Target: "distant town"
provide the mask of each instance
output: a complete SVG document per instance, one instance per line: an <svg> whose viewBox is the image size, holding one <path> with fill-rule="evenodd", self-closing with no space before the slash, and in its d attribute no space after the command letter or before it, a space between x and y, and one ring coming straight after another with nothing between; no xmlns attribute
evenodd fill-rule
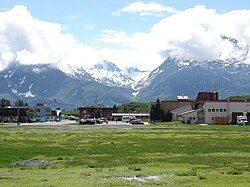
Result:
<svg viewBox="0 0 250 187"><path fill-rule="evenodd" d="M175 100L170 100L160 101L158 98L156 101L147 103L131 103L118 106L114 105L113 107L99 106L91 106L79 107L73 111L63 111L60 107L52 109L39 102L36 106L30 106L25 102L19 99L12 106L10 101L4 98L1 100L0 115L0 122L5 123L18 123L16 124L24 123L43 122L54 121L59 122L64 119L68 119L82 124L87 123L93 124L98 123L104 123L110 121L120 121L129 122L133 120L140 120L140 123L147 122L152 123L157 122L167 122L180 121L186 124L209 124L228 125L232 124L245 125L249 124L250 118L250 100L229 99L223 100L219 100L219 93L214 91L215 92L198 92L195 100L189 99L186 95L177 96Z"/></svg>

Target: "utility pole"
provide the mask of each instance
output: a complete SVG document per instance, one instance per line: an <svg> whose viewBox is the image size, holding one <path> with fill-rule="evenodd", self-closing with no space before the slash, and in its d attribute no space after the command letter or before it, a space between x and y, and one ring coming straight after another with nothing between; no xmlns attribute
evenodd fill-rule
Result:
<svg viewBox="0 0 250 187"><path fill-rule="evenodd" d="M20 116L19 111L20 113L19 108L19 102L20 102L18 98L17 103L17 125L20 125L19 116Z"/></svg>

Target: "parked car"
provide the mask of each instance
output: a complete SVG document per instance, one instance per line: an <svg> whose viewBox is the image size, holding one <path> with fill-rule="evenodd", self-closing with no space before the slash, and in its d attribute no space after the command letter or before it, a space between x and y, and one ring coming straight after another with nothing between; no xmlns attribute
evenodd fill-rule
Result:
<svg viewBox="0 0 250 187"><path fill-rule="evenodd" d="M95 120L97 124L102 124L104 121L101 119L99 118Z"/></svg>
<svg viewBox="0 0 250 187"><path fill-rule="evenodd" d="M140 119L133 119L135 120L131 120L130 123L133 124L144 124L144 122Z"/></svg>
<svg viewBox="0 0 250 187"><path fill-rule="evenodd" d="M91 119L81 119L80 121L79 119L79 124L87 124L94 125L95 124L95 120Z"/></svg>
<svg viewBox="0 0 250 187"><path fill-rule="evenodd" d="M122 121L125 122L129 123L131 121L136 119L136 117L134 116L122 116Z"/></svg>

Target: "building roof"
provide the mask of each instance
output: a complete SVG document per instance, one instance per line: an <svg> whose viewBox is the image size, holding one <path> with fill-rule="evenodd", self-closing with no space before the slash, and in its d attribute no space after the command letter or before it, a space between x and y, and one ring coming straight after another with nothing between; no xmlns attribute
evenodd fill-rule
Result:
<svg viewBox="0 0 250 187"><path fill-rule="evenodd" d="M184 95L180 96L177 96L177 99L180 100L189 100L189 97L187 96L182 96Z"/></svg>
<svg viewBox="0 0 250 187"><path fill-rule="evenodd" d="M177 115L179 116L183 116L197 111L195 110L190 110L185 112L184 112L180 114Z"/></svg>
<svg viewBox="0 0 250 187"><path fill-rule="evenodd" d="M117 116L115 117L119 116L117 117L124 116L133 116L148 117L149 115L149 113L112 113L112 116Z"/></svg>
<svg viewBox="0 0 250 187"><path fill-rule="evenodd" d="M181 110L187 109L188 110L192 109L192 106L191 105L187 105L182 107L169 111L171 112L169 113L175 113Z"/></svg>
<svg viewBox="0 0 250 187"><path fill-rule="evenodd" d="M197 93L196 102L214 101L220 100L218 98L218 95L219 97L218 92L199 92Z"/></svg>
<svg viewBox="0 0 250 187"><path fill-rule="evenodd" d="M240 103L238 102L246 103L250 103L250 100L219 100L215 101L205 101L208 102L228 102L231 103L229 102L236 103Z"/></svg>

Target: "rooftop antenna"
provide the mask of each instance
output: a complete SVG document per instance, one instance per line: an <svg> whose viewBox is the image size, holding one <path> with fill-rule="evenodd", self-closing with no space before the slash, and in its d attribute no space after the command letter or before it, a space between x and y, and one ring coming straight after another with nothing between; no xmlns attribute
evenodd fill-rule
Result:
<svg viewBox="0 0 250 187"><path fill-rule="evenodd" d="M216 82L212 81L213 89L213 94L214 92L213 96L214 98L212 99L217 100L216 94L215 94L217 91L217 86Z"/></svg>
<svg viewBox="0 0 250 187"><path fill-rule="evenodd" d="M214 94L216 91L217 93L217 86L216 82L212 81L213 89Z"/></svg>

